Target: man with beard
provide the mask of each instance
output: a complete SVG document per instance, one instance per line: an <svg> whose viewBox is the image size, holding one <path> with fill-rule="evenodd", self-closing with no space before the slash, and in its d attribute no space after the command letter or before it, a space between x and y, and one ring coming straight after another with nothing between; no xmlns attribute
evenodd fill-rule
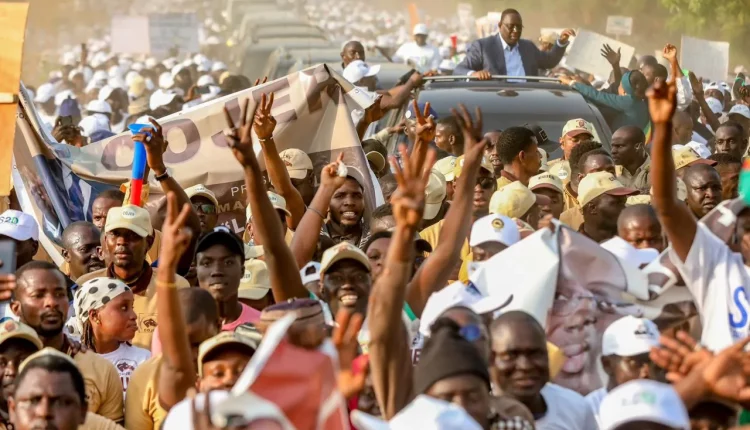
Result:
<svg viewBox="0 0 750 430"><path fill-rule="evenodd" d="M616 171L618 180L626 186L640 190L648 190L650 187L650 180L649 176L650 168L650 160L647 152L645 148L645 136L643 132L640 128L633 126L624 126L613 133L611 143L612 157L616 165Z"/></svg>
<svg viewBox="0 0 750 430"><path fill-rule="evenodd" d="M722 192L722 185L721 178L716 170L712 166L705 164L695 164L686 169L683 179L687 189L687 201L689 209L697 219L700 219L717 206L721 202Z"/></svg>
<svg viewBox="0 0 750 430"><path fill-rule="evenodd" d="M610 172L595 172L587 175L579 184L579 199L582 209L584 221L577 231L599 243L603 242L617 235L617 221L626 204L627 196L634 195L639 192L635 189L624 187Z"/></svg>
<svg viewBox="0 0 750 430"><path fill-rule="evenodd" d="M69 306L65 276L52 263L35 261L27 264L18 269L16 273L16 285L11 303L11 309L21 322L32 328L37 334L45 347L50 347L72 356L86 383L86 395L89 411L103 416L121 424L123 420L123 408L122 385L118 372L108 360L90 351L74 353L74 346L63 332L65 318L68 314Z"/></svg>
<svg viewBox="0 0 750 430"><path fill-rule="evenodd" d="M329 210L330 218L324 227L327 234L332 238L335 243L347 242L354 245L359 246L363 245L367 235L366 234L363 219L365 206L364 197L364 190L359 180L352 176L348 176L344 182L333 194L330 201L330 208ZM354 167L348 167L349 171L356 170Z"/></svg>
<svg viewBox="0 0 750 430"><path fill-rule="evenodd" d="M511 396L525 405L536 419L535 427L539 430L564 429L596 429L596 423L592 412L581 395L573 391L549 382L549 364L545 331L535 318L523 311L510 311L499 316L491 325L491 349L490 372L494 386L503 394Z"/></svg>
<svg viewBox="0 0 750 430"><path fill-rule="evenodd" d="M101 241L101 234L98 228L92 223L85 221L78 221L68 225L63 232L62 239L63 248L62 253L65 263L61 270L74 281L83 275L105 268L104 263L100 257L98 251Z"/></svg>

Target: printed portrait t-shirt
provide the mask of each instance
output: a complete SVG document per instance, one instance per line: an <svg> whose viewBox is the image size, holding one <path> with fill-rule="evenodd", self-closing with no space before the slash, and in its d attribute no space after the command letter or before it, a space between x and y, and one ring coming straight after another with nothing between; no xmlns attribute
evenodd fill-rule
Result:
<svg viewBox="0 0 750 430"><path fill-rule="evenodd" d="M120 377L124 396L130 379L137 367L151 357L151 351L130 345L126 343L121 343L118 349L109 353L103 354L99 354L104 358L110 361L114 366Z"/></svg>
<svg viewBox="0 0 750 430"><path fill-rule="evenodd" d="M574 391L552 383L548 383L541 389L541 394L545 401L547 408L546 414L542 417L536 420L536 430L568 430L572 429L589 430L593 430L598 428L592 411L590 407L582 396Z"/></svg>
<svg viewBox="0 0 750 430"><path fill-rule="evenodd" d="M750 286L750 273L743 261L742 255L734 252L702 223L698 224L692 246L685 261L683 263L674 251L670 251L670 258L676 266L692 295L703 325L702 344L713 351L719 351L742 339L748 335L750 308L748 301L747 286Z"/></svg>

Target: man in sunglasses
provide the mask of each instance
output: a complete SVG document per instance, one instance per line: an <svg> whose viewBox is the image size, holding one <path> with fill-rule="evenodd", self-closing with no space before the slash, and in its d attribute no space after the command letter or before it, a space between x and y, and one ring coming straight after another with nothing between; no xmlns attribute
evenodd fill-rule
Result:
<svg viewBox="0 0 750 430"><path fill-rule="evenodd" d="M218 219L218 201L214 193L202 184L199 184L186 189L185 192L190 200L193 208L199 218L201 230L201 236L211 231L216 227Z"/></svg>
<svg viewBox="0 0 750 430"><path fill-rule="evenodd" d="M454 70L453 74L475 76L481 80L489 80L492 75L521 76L539 76L539 69L552 69L559 63L563 56L571 36L575 36L575 31L571 29L564 29L550 51L541 51L531 40L521 39L522 31L524 27L520 13L514 9L507 9L502 12L499 27L499 35L492 35L478 40L468 47L466 57Z"/></svg>
<svg viewBox="0 0 750 430"><path fill-rule="evenodd" d="M639 379L656 379L656 367L649 357L650 348L659 347L659 330L651 320L626 316L611 324L605 331L602 338L602 352L601 361L602 367L608 378L608 385L591 392L585 398L592 409L597 421L599 420L599 408L602 401L609 391L628 382Z"/></svg>

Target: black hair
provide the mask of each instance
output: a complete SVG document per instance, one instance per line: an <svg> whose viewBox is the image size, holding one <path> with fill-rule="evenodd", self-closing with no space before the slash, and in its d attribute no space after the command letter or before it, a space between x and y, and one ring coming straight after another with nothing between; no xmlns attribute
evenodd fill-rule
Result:
<svg viewBox="0 0 750 430"><path fill-rule="evenodd" d="M206 290L199 288L184 288L178 290L178 298L184 314L185 323L189 325L198 322L202 319L207 322L218 321L219 316L217 304L212 295Z"/></svg>
<svg viewBox="0 0 750 430"><path fill-rule="evenodd" d="M727 153L714 153L707 159L711 160L716 161L718 166L734 164L742 164L741 158L733 154Z"/></svg>
<svg viewBox="0 0 750 430"><path fill-rule="evenodd" d="M695 163L686 167L683 176L683 180L686 186L691 188L690 181L691 177L704 173L714 174L720 177L718 173L714 167L710 165L702 163Z"/></svg>
<svg viewBox="0 0 750 430"><path fill-rule="evenodd" d="M464 147L464 139L462 130L456 118L452 116L448 116L438 120L436 124L450 129L450 133L455 137L455 144L460 147Z"/></svg>
<svg viewBox="0 0 750 430"><path fill-rule="evenodd" d="M645 97L645 92L648 87L648 82L642 72L638 70L632 70L629 76L629 81L633 91L632 95L636 97L641 99Z"/></svg>
<svg viewBox="0 0 750 430"><path fill-rule="evenodd" d="M740 135L744 137L744 127L739 123L735 121L729 120L720 125L717 129L727 127L732 127L739 131Z"/></svg>
<svg viewBox="0 0 750 430"><path fill-rule="evenodd" d="M527 150L532 145L535 134L534 132L525 127L511 127L502 132L498 140L498 154L502 163L505 165L510 165L520 152Z"/></svg>
<svg viewBox="0 0 750 430"><path fill-rule="evenodd" d="M582 172L584 166L590 157L598 155L602 155L611 158L611 154L602 148L599 148L582 154L577 164L576 169L578 173Z"/></svg>
<svg viewBox="0 0 750 430"><path fill-rule="evenodd" d="M651 55L645 55L641 57L640 61L642 65L650 65L659 64L658 61L655 56Z"/></svg>
<svg viewBox="0 0 750 430"><path fill-rule="evenodd" d="M331 237L325 234L321 234L319 237L314 254L311 261L322 261L322 254L327 250L335 245L335 243Z"/></svg>
<svg viewBox="0 0 750 430"><path fill-rule="evenodd" d="M518 310L512 310L502 314L490 324L490 332L493 333L500 328L510 324L521 323L522 325L532 327L540 334L542 338L546 338L545 330L537 320L531 314Z"/></svg>
<svg viewBox="0 0 750 430"><path fill-rule="evenodd" d="M47 355L32 359L26 364L16 379L14 395L22 384L27 374L34 369L41 369L51 373L65 373L69 374L76 392L82 405L86 406L86 393L84 379L78 367L68 359L62 357L51 355Z"/></svg>
<svg viewBox="0 0 750 430"><path fill-rule="evenodd" d="M397 187L397 182L394 174L389 173L379 178L378 182L384 194L388 194L384 191L391 190L391 194Z"/></svg>
<svg viewBox="0 0 750 430"><path fill-rule="evenodd" d="M643 217L647 218L656 222L656 224L660 225L655 209L651 205L647 204L634 204L636 205L626 206L625 208L620 214L618 221L618 228L623 227L625 223L629 220L634 217Z"/></svg>
<svg viewBox="0 0 750 430"><path fill-rule="evenodd" d="M63 285L67 285L65 281L65 276L55 264L45 261L33 260L18 268L15 273L16 279L16 286L13 292L13 300L16 297L18 292L22 285L27 272L35 270L47 270L55 272L58 276Z"/></svg>
<svg viewBox="0 0 750 430"><path fill-rule="evenodd" d="M380 206L379 206L372 212L371 217L373 219L378 219L389 216L393 216L392 204L386 203Z"/></svg>
<svg viewBox="0 0 750 430"><path fill-rule="evenodd" d="M104 198L121 202L124 202L125 197L125 193L120 190L116 188L111 188L113 189L108 189L101 192L95 199Z"/></svg>
<svg viewBox="0 0 750 430"><path fill-rule="evenodd" d="M519 16L520 17L521 15L517 10L512 8L510 8L503 10L501 13L500 22L502 22L505 16L509 14L514 14Z"/></svg>
<svg viewBox="0 0 750 430"><path fill-rule="evenodd" d="M602 148L602 145L600 143L593 141L585 141L573 148L570 154L569 164L571 169L571 173L577 173L581 171L578 168L578 163L581 157L587 152Z"/></svg>
<svg viewBox="0 0 750 430"><path fill-rule="evenodd" d="M76 230L81 229L89 229L90 231L95 233L96 237L100 237L101 233L99 229L93 223L86 221L75 221L67 226L64 230L62 236L61 241L64 247L68 247L69 246L68 242L71 236Z"/></svg>

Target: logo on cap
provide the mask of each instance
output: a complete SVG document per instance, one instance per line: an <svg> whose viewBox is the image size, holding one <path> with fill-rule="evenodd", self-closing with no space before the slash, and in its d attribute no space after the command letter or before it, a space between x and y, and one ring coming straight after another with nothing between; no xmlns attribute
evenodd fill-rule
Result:
<svg viewBox="0 0 750 430"><path fill-rule="evenodd" d="M12 320L9 320L5 322L3 326L3 329L7 332L15 331L17 327L16 323Z"/></svg>
<svg viewBox="0 0 750 430"><path fill-rule="evenodd" d="M123 209L122 216L124 218L131 219L136 217L136 213L134 210L130 209L125 209L124 211Z"/></svg>
<svg viewBox="0 0 750 430"><path fill-rule="evenodd" d="M645 335L650 336L648 335L656 336L656 334L652 332L648 326L644 324L640 324L635 330L634 333L636 336L640 336Z"/></svg>
<svg viewBox="0 0 750 430"><path fill-rule="evenodd" d="M492 220L491 225L495 230L502 230L503 226L504 228L504 223L501 219L497 219L497 218Z"/></svg>
<svg viewBox="0 0 750 430"><path fill-rule="evenodd" d="M542 129L540 129L539 132L539 136L543 141L547 141L548 139L546 132Z"/></svg>
<svg viewBox="0 0 750 430"><path fill-rule="evenodd" d="M585 121L581 119L580 118L577 122L577 127L581 128L585 128Z"/></svg>
<svg viewBox="0 0 750 430"><path fill-rule="evenodd" d="M558 177L562 180L566 179L568 177L568 173L566 170L562 169L558 171Z"/></svg>
<svg viewBox="0 0 750 430"><path fill-rule="evenodd" d="M8 223L16 225L19 223L19 219L16 217L0 217L0 223Z"/></svg>

